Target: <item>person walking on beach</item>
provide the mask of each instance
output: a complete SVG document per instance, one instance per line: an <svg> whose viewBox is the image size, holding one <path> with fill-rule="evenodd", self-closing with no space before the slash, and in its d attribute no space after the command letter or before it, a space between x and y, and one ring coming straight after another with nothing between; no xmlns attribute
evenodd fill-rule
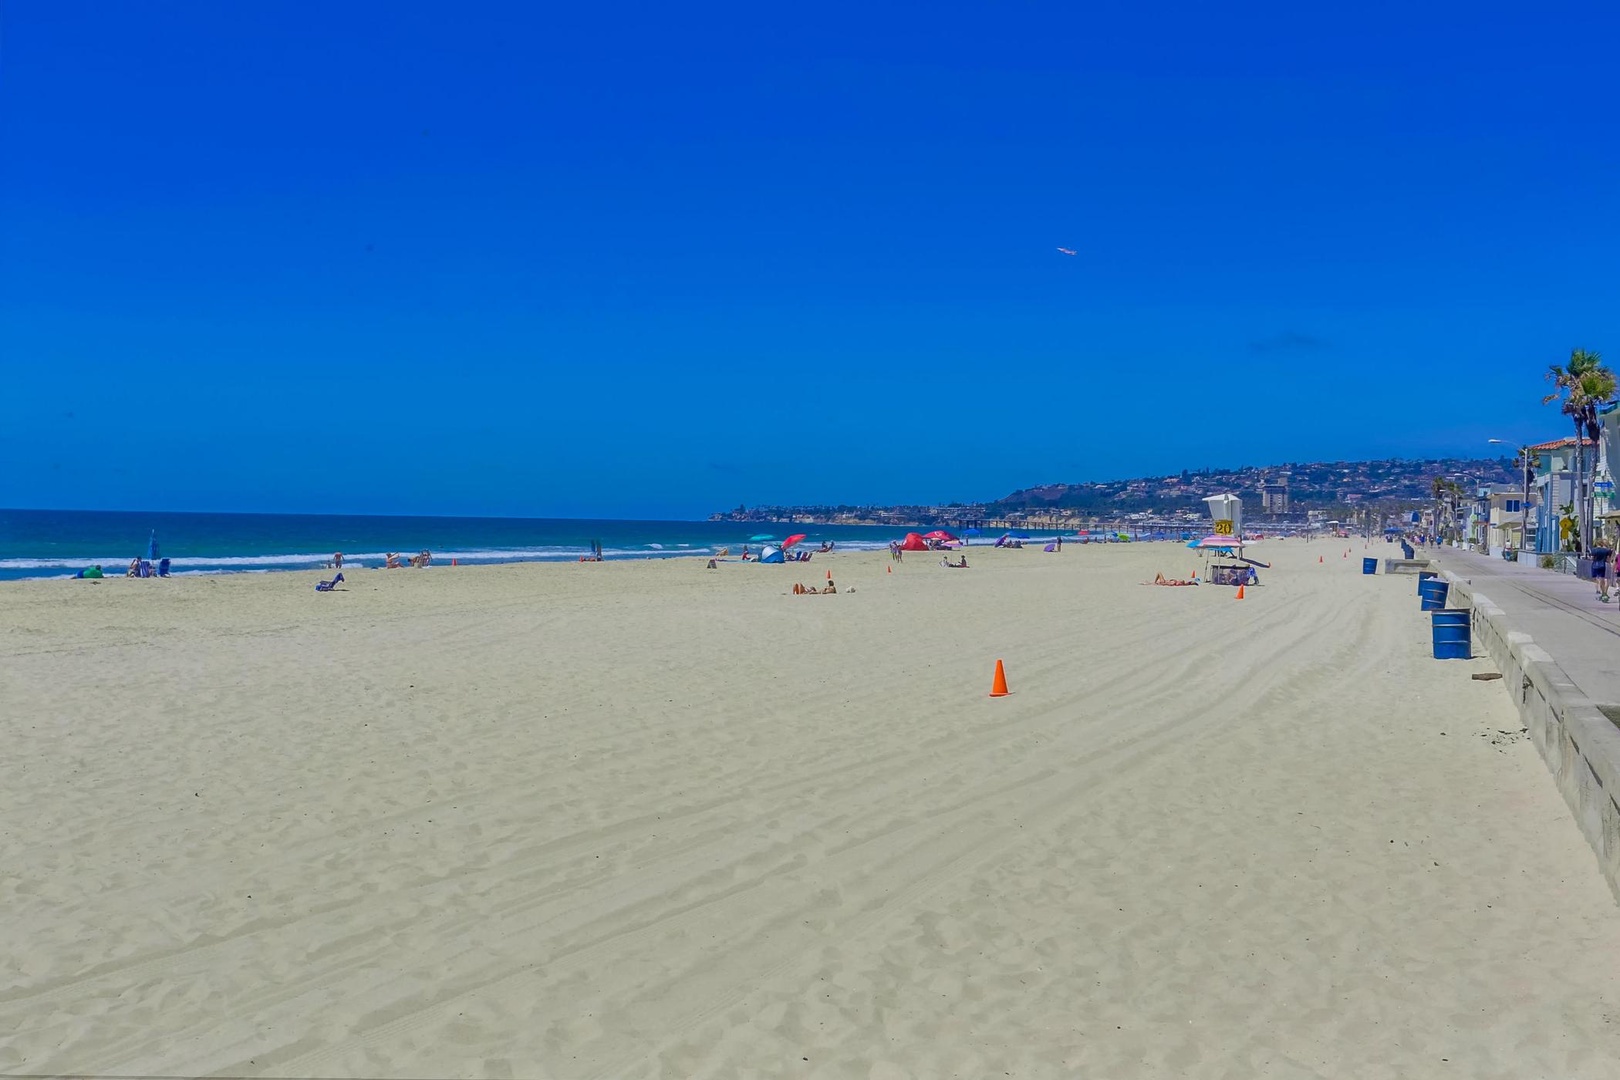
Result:
<svg viewBox="0 0 1620 1080"><path fill-rule="evenodd" d="M344 556L342 552L339 551L334 554L333 561L333 565L335 569L341 571L343 567L343 560Z"/></svg>

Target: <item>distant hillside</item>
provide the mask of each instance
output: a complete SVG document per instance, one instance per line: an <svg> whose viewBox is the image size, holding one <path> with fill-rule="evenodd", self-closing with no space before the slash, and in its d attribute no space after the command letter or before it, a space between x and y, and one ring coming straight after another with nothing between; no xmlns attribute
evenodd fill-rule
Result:
<svg viewBox="0 0 1620 1080"><path fill-rule="evenodd" d="M1268 483L1279 489L1286 482L1290 511L1369 502L1423 502L1432 498L1432 482L1437 475L1462 480L1467 485L1515 486L1521 479L1511 459L1444 459L1420 460L1391 459L1383 461L1289 463L1275 466L1185 471L1178 474L1122 480L1047 484L1019 490L985 505L986 513L996 517L1011 511L1059 509L1099 514L1200 508L1203 497L1224 492L1239 494L1254 513L1260 509L1262 488Z"/></svg>
<svg viewBox="0 0 1620 1080"><path fill-rule="evenodd" d="M1481 485L1513 489L1522 482L1510 459L1447 459L1293 463L1264 467L1186 471L1177 474L1122 480L1046 484L1019 490L992 502L886 506L745 506L712 515L710 520L892 525L975 524L995 521L1074 520L1085 517L1116 519L1129 514L1203 515L1203 497L1224 492L1240 496L1250 517L1265 514L1264 491L1278 495L1286 486L1288 515L1302 514L1308 510L1376 504L1387 509L1429 503L1436 476L1461 481L1466 489Z"/></svg>

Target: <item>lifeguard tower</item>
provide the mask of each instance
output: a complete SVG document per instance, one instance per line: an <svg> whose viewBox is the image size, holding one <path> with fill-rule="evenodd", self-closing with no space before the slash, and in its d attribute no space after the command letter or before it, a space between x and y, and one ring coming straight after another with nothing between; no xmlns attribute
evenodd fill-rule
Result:
<svg viewBox="0 0 1620 1080"><path fill-rule="evenodd" d="M1243 507L1241 497L1231 494L1221 494L1207 497L1203 500L1208 507L1212 518L1212 534L1218 536L1231 537L1236 544L1241 544Z"/></svg>
<svg viewBox="0 0 1620 1080"><path fill-rule="evenodd" d="M1253 566L1241 560L1243 541L1242 517L1243 507L1241 498L1233 494L1220 494L1204 498L1212 519L1212 535L1199 545L1207 548L1213 547L1222 552L1237 552L1241 562L1234 564L1214 564L1209 567L1208 580L1213 584L1226 584L1233 585L1257 583L1258 578ZM1217 540L1230 540L1230 548L1214 545Z"/></svg>

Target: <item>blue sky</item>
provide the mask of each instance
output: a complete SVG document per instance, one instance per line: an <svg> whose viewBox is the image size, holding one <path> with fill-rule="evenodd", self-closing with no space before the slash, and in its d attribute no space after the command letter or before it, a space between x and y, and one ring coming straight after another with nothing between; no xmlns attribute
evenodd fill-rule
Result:
<svg viewBox="0 0 1620 1080"><path fill-rule="evenodd" d="M742 502L911 502L992 497L1027 484L1289 460L1489 452L1484 439L1559 436L1563 421L1540 403L1540 371L1578 345L1620 357L1620 134L1612 67L1620 14L1603 4L1129 4L725 5L8 3L0 23L0 506L695 517Z"/></svg>

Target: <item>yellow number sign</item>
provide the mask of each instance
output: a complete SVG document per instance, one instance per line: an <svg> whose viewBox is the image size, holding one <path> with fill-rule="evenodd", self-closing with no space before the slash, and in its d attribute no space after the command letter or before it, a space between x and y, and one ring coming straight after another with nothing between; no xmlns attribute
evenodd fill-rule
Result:
<svg viewBox="0 0 1620 1080"><path fill-rule="evenodd" d="M1230 520L1215 520L1213 523L1215 535L1231 536L1233 532L1233 522Z"/></svg>

